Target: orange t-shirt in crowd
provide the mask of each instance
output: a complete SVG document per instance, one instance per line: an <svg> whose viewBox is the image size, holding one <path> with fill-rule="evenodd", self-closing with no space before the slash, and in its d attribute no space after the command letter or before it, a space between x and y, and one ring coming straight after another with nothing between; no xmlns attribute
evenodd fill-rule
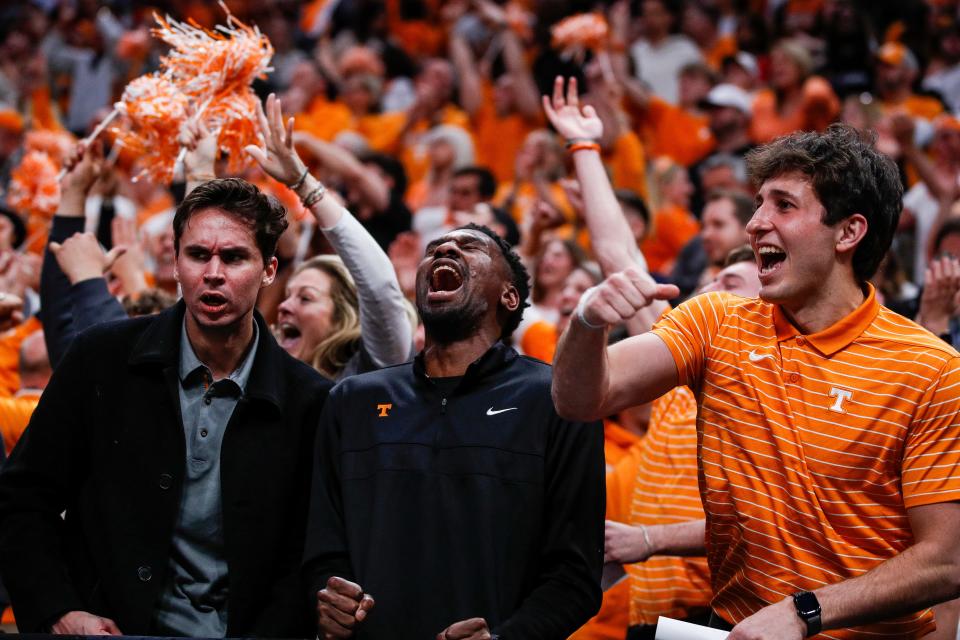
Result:
<svg viewBox="0 0 960 640"><path fill-rule="evenodd" d="M886 101L881 101L882 110L886 113L890 114L902 112L916 118L920 118L932 120L944 111L942 103L938 100L932 97L920 95L911 95L903 101L898 103Z"/></svg>
<svg viewBox="0 0 960 640"><path fill-rule="evenodd" d="M643 145L636 133L627 130L618 137L609 153L603 153L603 161L609 171L612 185L618 189L630 189L645 199L647 195L646 166L646 158Z"/></svg>
<svg viewBox="0 0 960 640"><path fill-rule="evenodd" d="M622 581L604 592L601 607L597 614L572 635L568 640L623 640L627 632L630 595L630 581ZM609 420L604 420L604 446L607 471L607 484L609 488L613 477L612 470L626 458L632 455L632 450L640 444L641 437ZM612 520L612 503L608 498L607 505L607 518Z"/></svg>
<svg viewBox="0 0 960 640"><path fill-rule="evenodd" d="M32 392L18 393L17 396L0 398L0 434L2 434L4 449L8 456L25 430L40 398L40 392Z"/></svg>
<svg viewBox="0 0 960 640"><path fill-rule="evenodd" d="M490 81L484 80L482 88L483 98L480 107L474 116L472 128L476 139L476 151L477 165L489 168L499 183L509 182L514 178L516 156L528 134L542 126L542 118L532 122L518 113L514 113L504 116L497 115L493 100L493 89Z"/></svg>
<svg viewBox="0 0 960 640"><path fill-rule="evenodd" d="M763 144L771 141L778 137L798 131L822 131L839 116L841 106L839 99L828 82L823 77L813 76L806 80L803 86L802 105L792 113L781 115L778 111L776 93L768 88L758 92L753 102L750 132L751 139L758 144Z"/></svg>
<svg viewBox="0 0 960 640"><path fill-rule="evenodd" d="M734 35L728 34L718 38L708 50L702 50L705 62L716 71L721 71L723 60L729 57L736 55L739 49L737 41Z"/></svg>
<svg viewBox="0 0 960 640"><path fill-rule="evenodd" d="M648 267L651 273L666 273L671 270L674 261L682 248L699 232L700 224L687 209L674 204L668 204L658 210L654 216L651 233L641 242L641 250L648 263Z"/></svg>
<svg viewBox="0 0 960 640"><path fill-rule="evenodd" d="M520 344L520 348L524 354L547 363L552 363L554 358L559 335L557 328L554 324L541 320L531 324L523 334Z"/></svg>
<svg viewBox="0 0 960 640"><path fill-rule="evenodd" d="M303 112L295 115L295 129L312 135L319 139L330 142L342 131L349 129L353 120L352 114L347 106L337 101L330 101L322 96L314 98Z"/></svg>
<svg viewBox="0 0 960 640"><path fill-rule="evenodd" d="M705 157L714 149L716 143L708 125L708 117L689 112L652 95L645 109L633 108L629 110L630 115L640 133L645 149L651 158L665 156L686 167L691 166Z"/></svg>
<svg viewBox="0 0 960 640"><path fill-rule="evenodd" d="M30 335L43 328L36 316L32 316L24 322L0 335L0 397L12 397L20 387L19 366L19 353L22 342Z"/></svg>
<svg viewBox="0 0 960 640"><path fill-rule="evenodd" d="M690 386L697 395L701 490L707 521L707 545L714 592L713 610L733 624L797 591L812 590L862 575L914 544L907 509L960 499L960 356L953 348L914 323L878 304L872 285L864 302L846 317L817 334L801 335L776 305L723 293L700 294L660 320L654 329L671 351L679 372L679 384ZM855 628L823 632L817 638L918 638L935 629L932 612L927 610Z"/></svg>

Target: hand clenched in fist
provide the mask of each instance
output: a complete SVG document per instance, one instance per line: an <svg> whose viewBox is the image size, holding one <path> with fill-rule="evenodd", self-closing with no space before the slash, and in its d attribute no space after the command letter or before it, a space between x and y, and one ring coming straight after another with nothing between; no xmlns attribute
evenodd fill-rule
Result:
<svg viewBox="0 0 960 640"><path fill-rule="evenodd" d="M618 324L631 318L638 311L658 300L668 300L679 296L679 289L674 285L657 283L646 273L638 269L631 267L620 272L612 274L605 281L585 292L581 298L577 313L578 319L587 327L597 329L613 324Z"/></svg>

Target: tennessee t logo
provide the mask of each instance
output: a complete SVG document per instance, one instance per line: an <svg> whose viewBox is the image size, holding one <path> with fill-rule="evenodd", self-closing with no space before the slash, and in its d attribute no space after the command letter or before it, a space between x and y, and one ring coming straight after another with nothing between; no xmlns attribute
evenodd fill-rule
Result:
<svg viewBox="0 0 960 640"><path fill-rule="evenodd" d="M377 405L378 413L378 417L382 418L384 417L388 417L388 413L392 408L392 403L386 403Z"/></svg>
<svg viewBox="0 0 960 640"><path fill-rule="evenodd" d="M831 411L842 413L845 413L844 402L852 397L852 392L848 390L834 387L829 390L829 395L836 398L835 403L830 408Z"/></svg>

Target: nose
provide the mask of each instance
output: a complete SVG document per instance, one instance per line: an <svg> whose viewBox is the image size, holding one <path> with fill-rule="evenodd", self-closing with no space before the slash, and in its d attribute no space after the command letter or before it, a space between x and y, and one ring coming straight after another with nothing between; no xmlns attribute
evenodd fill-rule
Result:
<svg viewBox="0 0 960 640"><path fill-rule="evenodd" d="M433 255L434 258L447 257L455 257L460 255L460 249L454 240L449 240L439 244L434 248Z"/></svg>
<svg viewBox="0 0 960 640"><path fill-rule="evenodd" d="M278 308L278 312L287 313L292 313L295 302L295 295L289 295L279 304Z"/></svg>
<svg viewBox="0 0 960 640"><path fill-rule="evenodd" d="M746 233L750 236L755 236L768 229L770 224L769 217L763 205L757 208L745 228Z"/></svg>
<svg viewBox="0 0 960 640"><path fill-rule="evenodd" d="M204 282L222 282L224 279L223 264L219 256L214 256L207 262L204 274Z"/></svg>

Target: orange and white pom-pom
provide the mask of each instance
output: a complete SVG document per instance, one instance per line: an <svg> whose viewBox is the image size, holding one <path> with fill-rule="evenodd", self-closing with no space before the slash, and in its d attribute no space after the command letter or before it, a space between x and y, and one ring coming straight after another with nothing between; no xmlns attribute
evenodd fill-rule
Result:
<svg viewBox="0 0 960 640"><path fill-rule="evenodd" d="M161 64L183 91L196 100L203 102L248 87L257 77L261 78L273 68L269 66L274 50L268 38L255 27L251 27L237 20L221 1L222 7L227 15L227 26L218 25L214 30L205 29L194 23L184 23L168 18L155 17L159 26L152 32L171 47L170 53L161 58Z"/></svg>
<svg viewBox="0 0 960 640"><path fill-rule="evenodd" d="M76 144L76 138L66 130L35 129L27 132L25 136L24 146L27 151L40 151L46 153L49 157L58 167L62 165L65 158L69 155Z"/></svg>
<svg viewBox="0 0 960 640"><path fill-rule="evenodd" d="M24 156L19 165L12 171L7 198L8 205L20 213L47 219L52 217L60 203L60 186L57 178L58 167L48 155L41 151L29 151Z"/></svg>
<svg viewBox="0 0 960 640"><path fill-rule="evenodd" d="M180 129L187 116L190 101L173 82L158 74L146 74L127 84L120 101L114 105L126 119L126 126L114 129L117 143L138 155L137 165L142 169L138 176L148 175L157 182L169 183L172 179L175 161L179 152L178 137Z"/></svg>
<svg viewBox="0 0 960 640"><path fill-rule="evenodd" d="M217 133L218 146L222 153L227 153L227 170L231 173L238 173L253 163L244 149L247 145L260 145L257 112L259 100L251 88L246 87L239 91L219 97L211 102L204 115L204 121L210 130Z"/></svg>
<svg viewBox="0 0 960 640"><path fill-rule="evenodd" d="M585 49L598 50L605 46L608 37L609 29L606 20L601 14L591 13L584 13L568 17L554 25L551 30L553 46L564 50L577 49Z"/></svg>

